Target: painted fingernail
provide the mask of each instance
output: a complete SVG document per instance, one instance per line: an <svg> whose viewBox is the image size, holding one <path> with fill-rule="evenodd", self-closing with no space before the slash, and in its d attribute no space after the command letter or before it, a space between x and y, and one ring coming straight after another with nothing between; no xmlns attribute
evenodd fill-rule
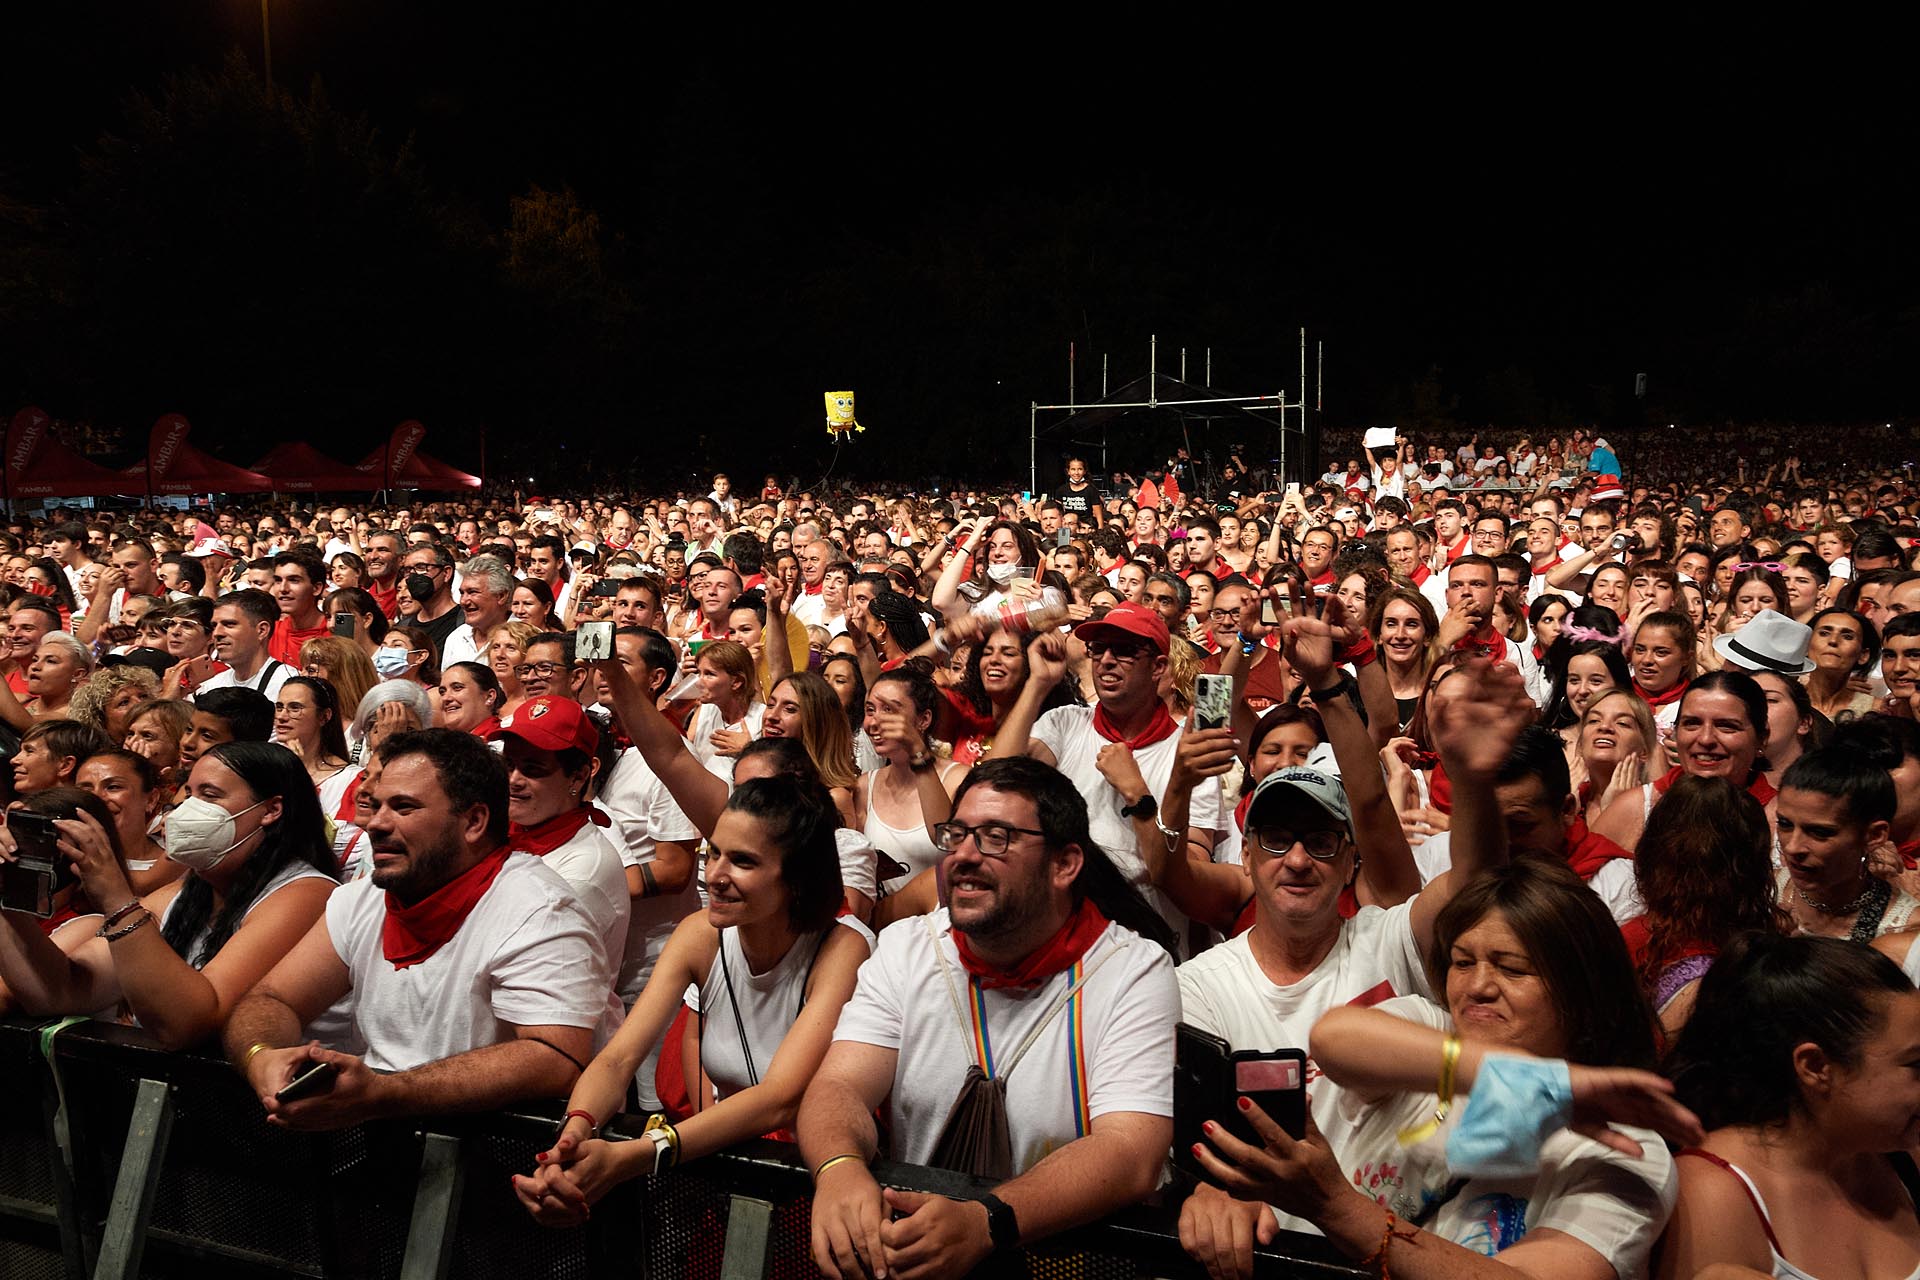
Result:
<svg viewBox="0 0 1920 1280"><path fill-rule="evenodd" d="M1251 1110L1252 1103L1249 1098L1242 1096L1237 1100L1237 1104L1243 1112Z"/></svg>
<svg viewBox="0 0 1920 1280"><path fill-rule="evenodd" d="M1204 1133L1211 1136L1215 1130L1215 1125L1211 1122L1203 1122L1202 1128Z"/></svg>
<svg viewBox="0 0 1920 1280"><path fill-rule="evenodd" d="M1195 1143L1192 1148L1192 1153L1196 1158L1204 1154L1204 1150L1201 1144Z"/></svg>
<svg viewBox="0 0 1920 1280"><path fill-rule="evenodd" d="M547 1159L547 1155L544 1153L537 1153L535 1158L537 1163L544 1163Z"/></svg>

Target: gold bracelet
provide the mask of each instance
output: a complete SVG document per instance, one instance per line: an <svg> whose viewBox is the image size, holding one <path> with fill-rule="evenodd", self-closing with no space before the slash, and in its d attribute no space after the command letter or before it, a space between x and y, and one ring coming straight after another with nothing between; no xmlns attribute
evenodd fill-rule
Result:
<svg viewBox="0 0 1920 1280"><path fill-rule="evenodd" d="M254 1042L246 1052L239 1067L244 1072L249 1068L252 1060L261 1051L270 1049L274 1047L264 1042Z"/></svg>
<svg viewBox="0 0 1920 1280"><path fill-rule="evenodd" d="M865 1165L865 1158L857 1153L844 1153L830 1158L819 1165L814 1171L812 1176L815 1183L826 1170L843 1161L858 1161Z"/></svg>
<svg viewBox="0 0 1920 1280"><path fill-rule="evenodd" d="M1456 1034L1448 1034L1443 1045L1443 1057L1437 1084L1438 1101L1432 1118L1425 1123L1402 1130L1397 1137L1402 1146L1410 1146L1422 1141L1436 1133L1449 1115L1454 1095L1456 1071L1462 1047L1461 1039Z"/></svg>

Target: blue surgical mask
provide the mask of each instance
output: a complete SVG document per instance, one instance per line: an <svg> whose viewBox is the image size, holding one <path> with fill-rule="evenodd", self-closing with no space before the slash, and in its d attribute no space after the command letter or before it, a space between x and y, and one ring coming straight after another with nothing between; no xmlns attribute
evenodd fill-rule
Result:
<svg viewBox="0 0 1920 1280"><path fill-rule="evenodd" d="M404 673L410 664L406 650L389 647L383 647L376 650L372 660L376 672L383 679L394 678Z"/></svg>

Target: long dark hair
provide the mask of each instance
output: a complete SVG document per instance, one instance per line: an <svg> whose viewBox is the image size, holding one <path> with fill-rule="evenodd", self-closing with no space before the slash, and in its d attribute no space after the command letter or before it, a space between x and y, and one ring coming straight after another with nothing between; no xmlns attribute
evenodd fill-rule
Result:
<svg viewBox="0 0 1920 1280"><path fill-rule="evenodd" d="M1788 932L1788 918L1779 906L1771 859L1772 832L1761 804L1723 778L1681 776L1650 811L1634 859L1635 877L1647 910L1643 921L1649 937L1638 968L1642 984L1651 993L1662 971L1679 957L1680 948L1689 944L1724 950L1736 936L1750 932Z"/></svg>
<svg viewBox="0 0 1920 1280"><path fill-rule="evenodd" d="M1695 1112L1706 1129L1778 1124L1803 1105L1791 1055L1799 1044L1814 1043L1833 1061L1845 1067L1856 1063L1866 1041L1884 1024L1884 997L1911 993L1915 989L1899 966L1873 949L1842 939L1761 934L1746 935L1728 947L1701 981L1694 1010L1665 1064L1680 1101Z"/></svg>
<svg viewBox="0 0 1920 1280"><path fill-rule="evenodd" d="M314 700L316 711L321 717L319 736L322 753L325 758L347 759L349 754L345 738L338 693L330 681L301 675L288 678L283 685L298 685L308 690Z"/></svg>
<svg viewBox="0 0 1920 1280"><path fill-rule="evenodd" d="M1092 838L1087 802L1070 780L1056 769L1026 756L987 760L968 773L953 799L955 812L968 791L977 785L999 792L1026 796L1035 803L1040 827L1050 850L1077 843L1083 854L1082 868L1073 885L1073 901L1091 900L1108 919L1162 946L1178 963L1178 939L1173 930Z"/></svg>
<svg viewBox="0 0 1920 1280"><path fill-rule="evenodd" d="M1634 975L1632 961L1618 927L1604 904L1562 859L1522 854L1500 867L1486 870L1463 885L1437 917L1426 967L1433 991L1444 1002L1452 949L1459 938L1488 915L1498 912L1521 942L1553 1002L1566 1035L1565 1058L1583 1064L1652 1068L1657 1058L1654 1014Z"/></svg>
<svg viewBox="0 0 1920 1280"><path fill-rule="evenodd" d="M829 653L822 662L820 670L823 678L825 670L837 662L845 663L849 668L853 677L853 696L845 706L851 734L857 735L863 726L866 683L857 655L842 653Z"/></svg>
<svg viewBox="0 0 1920 1280"><path fill-rule="evenodd" d="M994 706L984 687L980 671L985 644L1001 632L996 629L971 646L962 678L957 691L972 707L979 716L988 717L994 714ZM1064 705L1082 705L1076 681L1063 679L1046 696L1037 715ZM1030 663L1030 650L1043 633L1034 631L1019 639L1024 661Z"/></svg>
<svg viewBox="0 0 1920 1280"><path fill-rule="evenodd" d="M1570 641L1563 631L1554 641L1547 654L1551 683L1551 694L1541 722L1547 728L1556 730L1576 725L1579 720L1568 701L1565 688L1568 670L1573 659L1580 656L1599 657L1618 690L1631 692L1633 688L1632 675L1623 652L1617 643L1602 640L1586 639Z"/></svg>
<svg viewBox="0 0 1920 1280"><path fill-rule="evenodd" d="M796 934L816 933L832 925L844 897L835 832L839 824L838 810L829 791L818 780L783 774L741 782L730 795L725 809L762 822L781 852L780 879L789 892L788 923Z"/></svg>
<svg viewBox="0 0 1920 1280"><path fill-rule="evenodd" d="M335 862L315 789L305 767L291 751L275 743L235 741L216 746L200 758L218 760L242 779L256 799L278 798L283 806L279 820L262 830L260 842L241 868L217 917L213 913L213 889L195 872L184 876L162 933L172 949L197 970L214 957L241 924L263 886L291 863L302 862L330 876L335 876ZM187 949L204 927L208 936L193 955Z"/></svg>

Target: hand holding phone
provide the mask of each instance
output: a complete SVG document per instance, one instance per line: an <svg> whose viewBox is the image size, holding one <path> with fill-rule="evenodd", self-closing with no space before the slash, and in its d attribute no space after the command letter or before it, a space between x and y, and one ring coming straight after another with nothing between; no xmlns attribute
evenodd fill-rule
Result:
<svg viewBox="0 0 1920 1280"><path fill-rule="evenodd" d="M296 1075L290 1082L275 1093L275 1101L282 1103L289 1103L330 1091L339 1073L338 1066L329 1062L315 1062Z"/></svg>

